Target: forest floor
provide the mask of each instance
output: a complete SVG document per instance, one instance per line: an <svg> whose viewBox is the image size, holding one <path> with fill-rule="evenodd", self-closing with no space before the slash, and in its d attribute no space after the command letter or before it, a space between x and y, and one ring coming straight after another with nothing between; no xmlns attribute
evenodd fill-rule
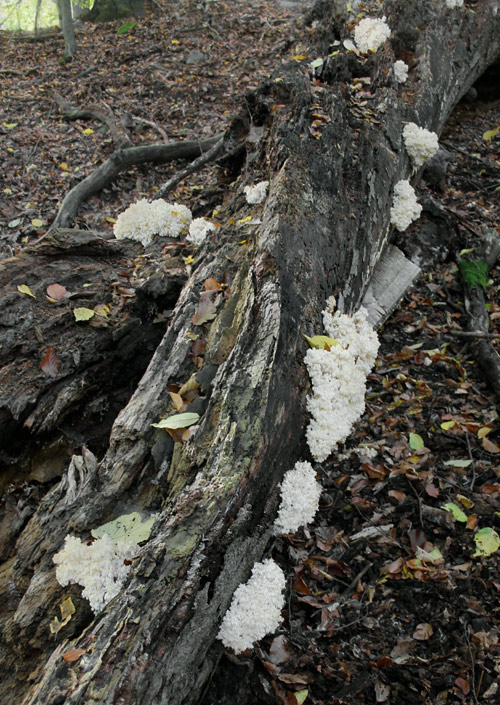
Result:
<svg viewBox="0 0 500 705"><path fill-rule="evenodd" d="M500 124L500 95L480 94L477 101L459 104L440 138L452 155L444 190L432 192L422 183L419 192L444 206L442 217L453 237L440 250L437 263L426 269L424 253L411 248L426 220L421 218L397 243L425 269L423 275L380 332L381 347L375 369L369 378L366 412L342 452L317 468L324 490L316 520L308 529L276 541L272 554L290 580L282 628L241 658L227 653L205 695L204 705L255 705L259 703L318 704L494 705L500 699L500 559L494 543L500 524L500 426L496 402L461 333L466 318L456 253L476 246L481 225L495 226L499 217L500 190L499 136L485 141L483 134ZM84 27L76 34L80 52L75 62L61 65L62 39L23 43L1 35L0 129L3 165L0 193L0 248L5 257L44 234L66 192L115 150L105 126L95 121L66 121L61 117L53 97L56 92L77 107L94 104L125 118L135 145L162 141L161 130L169 140L207 138L224 130L246 95L282 60L307 53L308 29L301 26L294 3L221 1L202 4L183 2L171 7L168 15L140 19L131 34L117 35L121 22ZM134 200L151 196L183 163L132 169L82 207L75 225L111 235L113 220ZM228 187L214 165L193 174L171 196L191 207L196 215L209 215ZM500 270L492 269L486 293L492 333L500 334ZM481 537L491 540L488 548L478 543Z"/></svg>

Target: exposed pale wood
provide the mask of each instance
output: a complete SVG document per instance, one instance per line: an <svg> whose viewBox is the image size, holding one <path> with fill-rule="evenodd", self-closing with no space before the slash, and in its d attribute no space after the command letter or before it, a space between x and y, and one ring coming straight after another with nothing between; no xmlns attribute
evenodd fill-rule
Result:
<svg viewBox="0 0 500 705"><path fill-rule="evenodd" d="M388 244L374 269L372 277L363 300L363 305L368 311L368 320L373 327L379 327L388 317L420 274L422 270L406 258L402 252L395 246Z"/></svg>

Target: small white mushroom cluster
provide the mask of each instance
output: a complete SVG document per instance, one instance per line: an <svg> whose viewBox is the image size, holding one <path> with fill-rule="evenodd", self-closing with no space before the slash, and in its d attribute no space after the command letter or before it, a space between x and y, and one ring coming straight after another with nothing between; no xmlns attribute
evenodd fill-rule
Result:
<svg viewBox="0 0 500 705"><path fill-rule="evenodd" d="M394 196L393 205L390 212L390 221L401 232L405 231L414 220L418 219L422 211L422 207L418 202L414 189L407 180L400 180L396 185L394 189Z"/></svg>
<svg viewBox="0 0 500 705"><path fill-rule="evenodd" d="M234 593L230 607L223 619L218 636L225 646L233 649L236 655L249 648L267 634L276 630L281 620L281 613L284 603L284 592L286 581L283 571L272 559L268 559L254 565L250 579L246 583L239 586Z"/></svg>
<svg viewBox="0 0 500 705"><path fill-rule="evenodd" d="M354 30L354 40L356 45L360 52L365 53L377 51L386 41L390 37L391 31L389 26L387 25L385 15L382 19L374 18L365 18L361 20Z"/></svg>
<svg viewBox="0 0 500 705"><path fill-rule="evenodd" d="M183 205L176 203L171 204L162 199L158 199L150 202L145 199L141 199L132 204L118 216L113 229L116 239L122 239L127 238L141 242L145 248L151 243L154 235L177 238L182 232L187 231L188 227L192 220L192 215L190 209Z"/></svg>
<svg viewBox="0 0 500 705"><path fill-rule="evenodd" d="M307 399L307 408L312 416L306 432L308 444L313 457L320 462L324 461L331 453L339 442L344 441L350 433L353 425L362 416L365 406L366 377L374 363L379 345L377 335L366 320L366 311L362 309L352 316L333 312L331 305L327 305L323 315L324 326L328 336L336 340L341 344L332 346L330 350L313 348L307 351L305 361L311 381L313 394Z"/></svg>
<svg viewBox="0 0 500 705"><path fill-rule="evenodd" d="M415 168L419 167L434 156L437 152L439 148L438 138L437 134L424 128L420 127L411 121L404 127L403 134L403 138L405 145L407 151Z"/></svg>
<svg viewBox="0 0 500 705"><path fill-rule="evenodd" d="M56 578L62 587L75 582L84 587L82 594L89 601L94 614L98 613L120 592L122 585L129 573L129 566L123 561L132 559L139 549L137 544L127 541L114 541L105 533L101 538L95 540L90 544L83 543L79 538L70 535L66 536L63 549L53 556L53 561L56 566Z"/></svg>

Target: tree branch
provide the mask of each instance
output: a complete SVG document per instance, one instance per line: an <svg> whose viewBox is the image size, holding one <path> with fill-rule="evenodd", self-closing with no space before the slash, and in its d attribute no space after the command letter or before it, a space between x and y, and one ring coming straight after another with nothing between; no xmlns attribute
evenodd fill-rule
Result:
<svg viewBox="0 0 500 705"><path fill-rule="evenodd" d="M164 145L159 144L121 149L116 151L100 166L91 174L69 191L64 199L57 215L48 232L61 227L69 227L72 223L81 204L92 195L98 192L114 180L119 173L131 166L144 163L163 163L177 159L189 159L195 157L221 140L222 134L202 141L176 142Z"/></svg>

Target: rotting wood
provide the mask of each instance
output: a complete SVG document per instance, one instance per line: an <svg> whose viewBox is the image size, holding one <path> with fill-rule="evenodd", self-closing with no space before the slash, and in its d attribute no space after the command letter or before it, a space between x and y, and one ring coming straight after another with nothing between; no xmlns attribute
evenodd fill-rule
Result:
<svg viewBox="0 0 500 705"><path fill-rule="evenodd" d="M464 301L467 314L467 329L471 337L469 344L471 351L496 395L498 401L500 402L500 356L491 341L489 334L489 320L484 291L481 285L472 286L464 280ZM488 228L483 228L480 245L474 249L474 259L485 263L488 272L495 264L500 253L500 239L496 231ZM476 335L479 330L483 335Z"/></svg>
<svg viewBox="0 0 500 705"><path fill-rule="evenodd" d="M414 46L405 45L415 73L407 87L396 86L390 78L390 66L395 57L390 45L364 60L342 51L326 60L319 85L295 64L280 67L247 102L253 124L264 129L264 136L225 203L216 240L210 240L199 250L192 274L181 293L169 327L133 397L115 421L106 457L98 464L83 456L77 462L86 472L69 496L64 480L46 494L19 537L14 554L0 576L10 595L2 615L3 703L46 705L106 702L182 705L195 704L223 649L214 637L237 584L247 579L253 562L266 552L277 502L277 484L296 459L307 457L303 434L308 383L303 361L306 334L321 332L320 312L332 292L347 311L357 309L387 239L393 185L411 171L401 140L402 121L411 120L439 132L456 102L499 52L500 18L493 14L495 2L484 2L474 12L449 13L442 4L391 1L384 7L397 49L398 33L418 25ZM118 597L94 620L75 586L63 592L56 582L51 558L68 532L88 538L90 529L135 505L160 514L151 537L134 563L129 583ZM195 370L190 354L193 334L192 318L207 278L221 279L225 272L232 278L231 295L221 300L215 320L198 331L207 340L200 375L205 369L204 408L199 426L189 443L175 448L150 426L169 410L168 384L185 382ZM327 3L316 10L321 29L316 47L326 57L334 40L350 37L345 25L352 20L343 3ZM48 626L63 595L72 594L78 612L53 643ZM240 187L270 176L270 194L263 207L247 206ZM358 103L348 87L356 76L371 76L371 112ZM309 117L318 104L326 117L319 140L309 136ZM87 650L78 662L66 665L61 655L75 646Z"/></svg>

